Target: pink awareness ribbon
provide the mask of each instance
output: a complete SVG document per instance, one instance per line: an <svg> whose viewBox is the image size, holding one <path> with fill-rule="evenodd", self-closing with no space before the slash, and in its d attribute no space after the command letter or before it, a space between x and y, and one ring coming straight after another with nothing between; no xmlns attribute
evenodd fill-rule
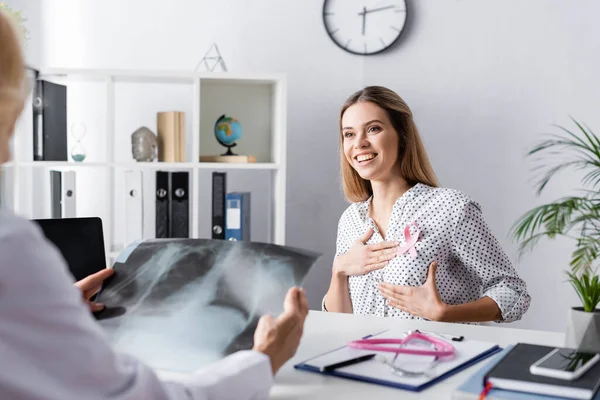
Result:
<svg viewBox="0 0 600 400"><path fill-rule="evenodd" d="M417 257L417 253L415 247L415 245L419 239L420 235L420 231L416 222L412 222L404 228L404 232L405 244L399 248L398 253L399 255L409 252L413 259ZM414 236L411 235L410 228L412 226L416 226L417 230Z"/></svg>

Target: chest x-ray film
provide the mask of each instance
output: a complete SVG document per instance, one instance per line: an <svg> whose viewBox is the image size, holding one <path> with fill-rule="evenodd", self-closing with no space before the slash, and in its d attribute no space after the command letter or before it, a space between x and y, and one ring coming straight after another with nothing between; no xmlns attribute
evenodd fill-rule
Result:
<svg viewBox="0 0 600 400"><path fill-rule="evenodd" d="M112 344L118 351L134 355L153 368L181 372L194 371L239 350L252 348L254 331L260 317L264 314L278 315L283 309L283 299L291 286L301 286L308 271L321 254L295 248L262 243L203 239L153 239L132 244L119 256L113 267L115 273L105 284L96 301L104 303L106 308L97 314L98 321L106 331Z"/></svg>

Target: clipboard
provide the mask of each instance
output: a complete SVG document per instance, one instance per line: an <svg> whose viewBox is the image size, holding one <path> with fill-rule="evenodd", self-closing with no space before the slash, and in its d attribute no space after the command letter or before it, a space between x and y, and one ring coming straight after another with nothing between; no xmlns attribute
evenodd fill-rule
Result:
<svg viewBox="0 0 600 400"><path fill-rule="evenodd" d="M353 349L346 345L315 356L295 365L294 369L385 386L415 392L419 392L503 350L495 343L465 339L458 342L448 340L454 345L456 354L451 358L438 361L428 375L414 376L401 376L393 373L390 366L380 361L382 356L388 359L394 357L394 353L378 353L380 357L376 357L363 362L350 365L330 371L322 372L324 365L341 362L346 359L353 358L373 352L372 350ZM368 336L364 338L399 338L407 335L405 331L398 329L391 329L380 333ZM399 357L425 357L399 354ZM396 361L401 363L410 359L406 358L402 360Z"/></svg>

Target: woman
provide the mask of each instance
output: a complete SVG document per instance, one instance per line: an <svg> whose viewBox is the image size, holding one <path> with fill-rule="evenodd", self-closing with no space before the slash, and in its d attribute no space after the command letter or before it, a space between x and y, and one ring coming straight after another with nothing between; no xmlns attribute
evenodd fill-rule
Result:
<svg viewBox="0 0 600 400"><path fill-rule="evenodd" d="M328 311L452 322L475 322L487 321L508 322L520 319L529 307L530 301L525 282L518 277L510 262L484 221L479 205L462 192L439 187L408 106L397 94L387 88L372 86L353 94L342 107L340 118L341 162L344 194L351 203L339 219L336 254L333 265L331 283L323 302L323 309Z"/></svg>
<svg viewBox="0 0 600 400"><path fill-rule="evenodd" d="M101 309L102 305L87 302L102 280L109 276L110 272L96 274L75 284L62 257L56 248L50 245L36 224L0 210L0 352L3 366L0 370L0 399L7 399L201 399L257 399L267 398L275 373L295 352L300 340L308 307L304 293L296 288L290 289L285 300L283 313L277 318L262 317L254 336L254 349L233 354L205 369L186 377L185 381L169 382L160 379L153 370L132 357L114 352L90 312ZM0 10L0 165L10 159L9 142L17 119L22 110L28 93L22 52L18 39L18 31L5 13ZM212 329L199 326L198 329Z"/></svg>

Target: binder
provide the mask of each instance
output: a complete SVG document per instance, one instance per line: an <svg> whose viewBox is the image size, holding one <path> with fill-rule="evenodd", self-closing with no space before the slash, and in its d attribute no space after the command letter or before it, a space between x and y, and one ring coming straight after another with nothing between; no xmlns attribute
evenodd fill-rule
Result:
<svg viewBox="0 0 600 400"><path fill-rule="evenodd" d="M60 218L72 218L76 217L76 178L75 171L66 171L50 170L50 177L51 203L51 218L55 219Z"/></svg>
<svg viewBox="0 0 600 400"><path fill-rule="evenodd" d="M43 80L37 80L35 84L32 104L33 112L33 159L36 161L67 161L67 90L66 86L57 84Z"/></svg>
<svg viewBox="0 0 600 400"><path fill-rule="evenodd" d="M125 204L125 220L126 218L124 241L126 246L136 240L142 239L143 235L143 196L142 171L134 171L130 170L125 172L125 187L126 191Z"/></svg>
<svg viewBox="0 0 600 400"><path fill-rule="evenodd" d="M232 241L250 241L250 196L251 196L250 192L234 192L226 194L226 226L225 239Z"/></svg>
<svg viewBox="0 0 600 400"><path fill-rule="evenodd" d="M169 238L169 173L166 171L156 171L156 185L155 216L155 230L156 238Z"/></svg>
<svg viewBox="0 0 600 400"><path fill-rule="evenodd" d="M156 238L185 238L189 237L189 172L178 172L156 171Z"/></svg>
<svg viewBox="0 0 600 400"><path fill-rule="evenodd" d="M494 343L465 339L461 341L449 341L455 346L456 352L455 356L446 360L440 360L431 371L431 375L425 375L414 377L407 377L394 374L388 365L379 361L377 357L364 362L343 367L333 371L321 372L323 366L368 353L373 353L374 351L355 349L345 346L326 352L294 365L295 369L369 383L410 391L419 392L483 360L501 351L500 347ZM383 338L395 338L404 337L406 333L398 328L393 328L384 332L368 336L362 339L370 337ZM394 353L374 352L390 360L394 357ZM410 355L402 355L398 356L412 357Z"/></svg>
<svg viewBox="0 0 600 400"><path fill-rule="evenodd" d="M212 223L211 233L213 239L225 239L226 207L225 200L226 202L226 172L212 172L212 216L211 214Z"/></svg>
<svg viewBox="0 0 600 400"><path fill-rule="evenodd" d="M170 216L169 220L170 224L170 232L169 237L174 238L189 238L189 232L189 172L172 172L170 175Z"/></svg>

